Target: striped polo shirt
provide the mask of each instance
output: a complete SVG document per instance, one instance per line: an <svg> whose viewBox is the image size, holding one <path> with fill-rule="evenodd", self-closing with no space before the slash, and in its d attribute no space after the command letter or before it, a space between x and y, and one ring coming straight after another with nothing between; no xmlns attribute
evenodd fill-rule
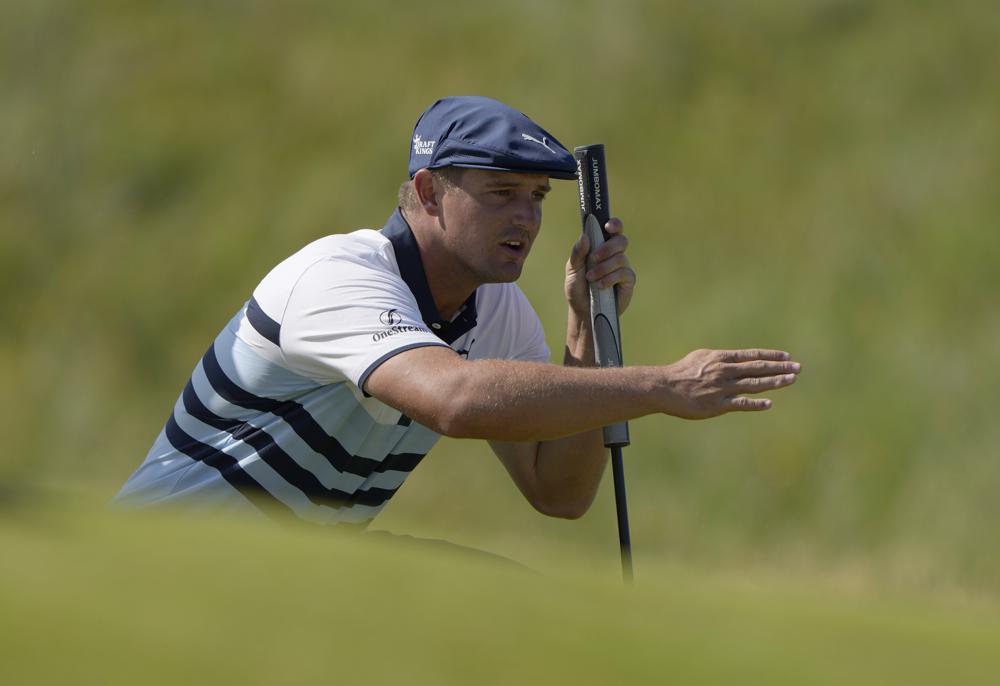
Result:
<svg viewBox="0 0 1000 686"><path fill-rule="evenodd" d="M125 483L114 501L138 506L168 503L193 507L289 513L309 522L367 524L380 511L438 439L438 434L363 392L365 380L378 365L398 353L421 346L449 346L467 359L506 359L548 362L549 353L539 319L516 284L485 284L477 289L450 322L441 318L434 303L413 234L398 208L383 228L327 236L311 243L272 269L202 357L141 466Z"/></svg>

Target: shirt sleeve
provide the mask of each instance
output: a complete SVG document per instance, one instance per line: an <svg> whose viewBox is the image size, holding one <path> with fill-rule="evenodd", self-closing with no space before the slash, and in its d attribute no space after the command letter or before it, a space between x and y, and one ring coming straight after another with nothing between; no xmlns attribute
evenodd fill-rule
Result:
<svg viewBox="0 0 1000 686"><path fill-rule="evenodd" d="M550 354L541 322L528 300L516 284L512 283L486 284L480 287L480 296L477 301L479 323L475 331L475 339L469 352L469 359L504 359L548 363L550 359Z"/></svg>
<svg viewBox="0 0 1000 686"><path fill-rule="evenodd" d="M515 285L511 283L515 303L513 316L518 320L515 329L517 333L512 353L511 359L546 363L550 361L550 351L546 342L544 330L539 318L522 291Z"/></svg>
<svg viewBox="0 0 1000 686"><path fill-rule="evenodd" d="M321 383L333 383L348 380L362 389L369 374L384 361L403 351L424 346L448 346L424 325L415 298L400 276L386 265L333 257L315 262L304 271L291 291L281 323L281 349L290 368Z"/></svg>

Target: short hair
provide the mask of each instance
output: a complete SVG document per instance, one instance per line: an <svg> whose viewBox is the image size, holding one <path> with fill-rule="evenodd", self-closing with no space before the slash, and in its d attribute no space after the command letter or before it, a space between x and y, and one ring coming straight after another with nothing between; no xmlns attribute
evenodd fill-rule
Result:
<svg viewBox="0 0 1000 686"><path fill-rule="evenodd" d="M430 170L436 181L440 183L446 192L457 187L460 183L464 168L448 166ZM398 192L398 204L401 209L414 212L419 206L419 200L413 186L412 179L402 182Z"/></svg>

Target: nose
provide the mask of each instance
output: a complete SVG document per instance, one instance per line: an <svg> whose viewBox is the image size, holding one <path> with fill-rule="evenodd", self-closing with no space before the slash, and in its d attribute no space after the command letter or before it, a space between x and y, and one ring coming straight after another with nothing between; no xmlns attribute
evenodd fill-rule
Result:
<svg viewBox="0 0 1000 686"><path fill-rule="evenodd" d="M513 208L512 224L517 227L528 231L533 234L537 231L541 221L541 205L528 195L519 197Z"/></svg>

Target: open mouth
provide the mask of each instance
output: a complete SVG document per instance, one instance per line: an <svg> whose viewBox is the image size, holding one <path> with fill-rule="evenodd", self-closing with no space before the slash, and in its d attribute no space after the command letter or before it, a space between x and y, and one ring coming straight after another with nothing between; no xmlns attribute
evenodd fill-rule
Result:
<svg viewBox="0 0 1000 686"><path fill-rule="evenodd" d="M509 254L522 257L526 254L528 247L527 242L519 240L509 240L501 242L500 246Z"/></svg>

